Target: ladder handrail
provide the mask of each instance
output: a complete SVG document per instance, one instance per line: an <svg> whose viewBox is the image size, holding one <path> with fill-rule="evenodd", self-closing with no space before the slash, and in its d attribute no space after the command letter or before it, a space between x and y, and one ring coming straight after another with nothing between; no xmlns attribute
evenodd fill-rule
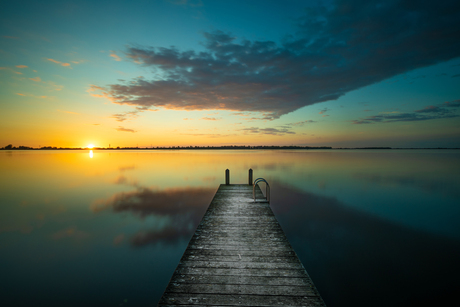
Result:
<svg viewBox="0 0 460 307"><path fill-rule="evenodd" d="M263 178L258 178L254 180L253 189L253 194L254 202L256 202L255 188L258 183L261 182L265 182L266 186L266 194L265 196L268 203L270 204L270 187L267 181Z"/></svg>

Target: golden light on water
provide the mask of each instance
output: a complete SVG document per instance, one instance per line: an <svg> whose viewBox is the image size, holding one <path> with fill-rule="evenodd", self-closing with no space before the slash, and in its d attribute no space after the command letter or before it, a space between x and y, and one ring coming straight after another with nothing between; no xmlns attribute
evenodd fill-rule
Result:
<svg viewBox="0 0 460 307"><path fill-rule="evenodd" d="M93 152L94 151L90 150L89 155L90 158L93 158Z"/></svg>

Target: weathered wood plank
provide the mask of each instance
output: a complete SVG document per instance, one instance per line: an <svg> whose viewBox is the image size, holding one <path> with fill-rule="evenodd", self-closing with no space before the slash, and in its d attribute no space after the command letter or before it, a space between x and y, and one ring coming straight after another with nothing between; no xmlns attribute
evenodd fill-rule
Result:
<svg viewBox="0 0 460 307"><path fill-rule="evenodd" d="M312 282L308 279L300 277L281 277L249 276L240 276L230 275L225 278L221 278L223 277L218 275L213 275L175 274L171 280L171 283L186 283L190 284L193 283L216 284L231 284L250 285L287 286L303 286L312 287Z"/></svg>
<svg viewBox="0 0 460 307"><path fill-rule="evenodd" d="M304 267L298 262L251 262L229 261L207 261L191 260L186 261L180 261L180 263L183 267L187 267L200 268L198 267L207 268L235 269L275 269L273 270L282 269L301 269Z"/></svg>
<svg viewBox="0 0 460 307"><path fill-rule="evenodd" d="M170 283L165 292L173 293L204 294L236 294L255 295L278 296L282 295L295 296L303 296L301 295L313 296L317 294L311 288L304 285L300 286L286 286L278 285L274 286L264 285L240 285L239 283L235 284L214 284L210 283L206 284L188 283Z"/></svg>
<svg viewBox="0 0 460 307"><path fill-rule="evenodd" d="M271 250L267 251L259 251L261 250L249 251L242 250L240 251L228 250L206 249L187 249L183 255L193 255L216 256L232 256L239 255L242 257L263 257L261 256L270 257L284 257L293 256L297 257L293 251L288 251L284 250L278 251Z"/></svg>
<svg viewBox="0 0 460 307"><path fill-rule="evenodd" d="M196 268L190 267L181 267L175 270L175 274L190 274L213 275L217 275L228 276L232 275L237 276L249 276L272 277L287 277L308 278L308 275L306 274L304 269L240 269L218 268L206 268L206 270L200 267Z"/></svg>
<svg viewBox="0 0 460 307"><path fill-rule="evenodd" d="M231 262L246 262L259 263L257 262L266 263L299 263L298 258L294 256L284 257L277 257L255 256L246 256L236 253L232 255L224 255L226 256L207 254L201 255L199 254L195 255L185 254L181 261L205 261L224 262L222 261Z"/></svg>
<svg viewBox="0 0 460 307"><path fill-rule="evenodd" d="M158 306L276 306L284 305L295 306L325 306L314 285L295 253L270 208L267 202L253 203L252 185L221 185L216 193L201 222L192 238L161 299ZM257 186L257 199L263 198L263 194Z"/></svg>
<svg viewBox="0 0 460 307"><path fill-rule="evenodd" d="M317 300L317 296L263 296L255 295L233 294L199 294L201 295L193 294L171 293L174 295L164 295L160 301L160 305L164 304L175 305L179 305L188 304L192 305L199 304L210 306L216 305L229 306L235 305L242 306L279 306L283 305L292 306L324 306L324 303ZM166 294L170 294L167 291Z"/></svg>

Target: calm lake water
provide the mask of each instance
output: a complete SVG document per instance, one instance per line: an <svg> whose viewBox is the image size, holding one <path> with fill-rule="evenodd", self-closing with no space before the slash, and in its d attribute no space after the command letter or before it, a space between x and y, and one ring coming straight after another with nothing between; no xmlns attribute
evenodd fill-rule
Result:
<svg viewBox="0 0 460 307"><path fill-rule="evenodd" d="M271 184L271 206L290 241L328 306L393 306L440 305L458 297L460 266L460 150L376 150L204 151L96 151L0 151L0 301L2 306L155 306L161 296L187 245L219 185L224 182L225 169L230 169L231 183L247 183L248 168L254 169L254 178L263 177Z"/></svg>

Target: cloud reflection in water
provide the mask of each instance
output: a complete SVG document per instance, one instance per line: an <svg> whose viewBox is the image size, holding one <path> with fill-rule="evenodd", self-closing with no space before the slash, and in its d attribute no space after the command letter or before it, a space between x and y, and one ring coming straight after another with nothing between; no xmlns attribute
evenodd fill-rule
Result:
<svg viewBox="0 0 460 307"><path fill-rule="evenodd" d="M165 244L172 244L183 238L188 239L190 238L205 212L216 190L215 188L196 188L192 187L178 188L171 188L163 190L158 190L145 187L137 187L136 191L116 193L107 199L94 201L91 206L91 210L96 213L111 208L115 213L129 212L143 219L149 216L165 217L168 218L168 224L158 229L153 229L136 233L130 240L132 246L138 247L161 242Z"/></svg>

